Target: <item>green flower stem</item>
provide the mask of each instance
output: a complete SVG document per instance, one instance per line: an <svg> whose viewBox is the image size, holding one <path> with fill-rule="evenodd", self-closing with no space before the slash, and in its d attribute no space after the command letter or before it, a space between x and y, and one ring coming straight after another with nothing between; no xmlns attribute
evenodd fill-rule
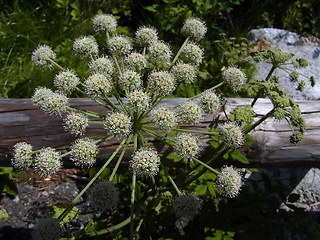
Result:
<svg viewBox="0 0 320 240"><path fill-rule="evenodd" d="M69 145L75 141L70 141L62 144L52 146L53 148L57 148ZM88 138L90 139L102 136L106 134L107 133L101 133L97 134L87 137ZM35 151L37 152L40 150Z"/></svg>
<svg viewBox="0 0 320 240"><path fill-rule="evenodd" d="M147 114L149 114L163 99L163 97L156 99L151 105L148 110L143 113L138 120L139 123Z"/></svg>
<svg viewBox="0 0 320 240"><path fill-rule="evenodd" d="M144 45L142 54L145 56L146 54L146 45L145 47Z"/></svg>
<svg viewBox="0 0 320 240"><path fill-rule="evenodd" d="M126 106L122 100L122 99L116 90L115 92L114 90L114 95L117 100L124 111L128 113L129 115L129 111Z"/></svg>
<svg viewBox="0 0 320 240"><path fill-rule="evenodd" d="M135 196L136 180L136 175L134 172L132 177L131 198L131 204L130 221L130 240L134 240L134 208Z"/></svg>
<svg viewBox="0 0 320 240"><path fill-rule="evenodd" d="M218 135L218 133L216 132L201 131L199 130L191 130L187 129L175 128L177 129L172 129L172 131L179 132L194 133L196 133L208 135ZM144 127L155 129L158 129L158 127L150 125L144 125Z"/></svg>
<svg viewBox="0 0 320 240"><path fill-rule="evenodd" d="M267 113L267 114L262 117L247 129L244 131L244 135L245 135L254 129L264 121L268 118L272 116L275 110L274 107L272 110Z"/></svg>
<svg viewBox="0 0 320 240"><path fill-rule="evenodd" d="M193 160L205 167L211 171L216 174L220 174L220 172L214 169L200 160L196 158L192 158Z"/></svg>
<svg viewBox="0 0 320 240"><path fill-rule="evenodd" d="M125 143L125 141L124 139L121 143L111 156L110 156L108 160L100 169L96 174L85 187L73 200L67 208L59 215L58 219L61 221L66 216L81 197L87 190L95 181L109 164Z"/></svg>
<svg viewBox="0 0 320 240"><path fill-rule="evenodd" d="M181 52L186 45L189 41L189 37L187 37L183 44L181 46L174 58L171 64L169 69L171 69L177 60L181 53Z"/></svg>
<svg viewBox="0 0 320 240"><path fill-rule="evenodd" d="M104 98L104 101L108 104L115 110L119 110L119 109L106 95Z"/></svg>
<svg viewBox="0 0 320 240"><path fill-rule="evenodd" d="M161 165L162 169L164 169L165 173L167 176L172 185L176 191L178 195L181 195L182 193L179 189L178 187L172 178L165 166L164 167L162 163Z"/></svg>
<svg viewBox="0 0 320 240"><path fill-rule="evenodd" d="M49 58L49 61L55 66L61 70L66 70L56 62L53 60Z"/></svg>
<svg viewBox="0 0 320 240"><path fill-rule="evenodd" d="M95 124L104 124L104 122L100 121L88 121L88 123Z"/></svg>
<svg viewBox="0 0 320 240"><path fill-rule="evenodd" d="M121 162L124 155L127 149L128 145L130 142L132 138L132 133L127 139L127 141L122 151L114 168L110 177L109 178L110 183L113 179Z"/></svg>
<svg viewBox="0 0 320 240"><path fill-rule="evenodd" d="M174 140L167 138L154 132L143 127L141 130L155 138L160 140L171 146L173 146L173 144Z"/></svg>
<svg viewBox="0 0 320 240"><path fill-rule="evenodd" d="M269 81L269 80L271 77L273 73L277 67L274 65L273 65L268 74L265 80L266 82ZM260 96L261 98L262 92L262 90L260 90L254 99L251 104L251 107L253 107L258 99Z"/></svg>
<svg viewBox="0 0 320 240"><path fill-rule="evenodd" d="M138 148L138 135L136 134L134 134L134 150L135 152Z"/></svg>
<svg viewBox="0 0 320 240"><path fill-rule="evenodd" d="M81 111L83 113L89 116L90 116L97 118L104 119L105 117L105 116L92 111L86 110L71 106L67 106L67 109L74 111L75 110Z"/></svg>

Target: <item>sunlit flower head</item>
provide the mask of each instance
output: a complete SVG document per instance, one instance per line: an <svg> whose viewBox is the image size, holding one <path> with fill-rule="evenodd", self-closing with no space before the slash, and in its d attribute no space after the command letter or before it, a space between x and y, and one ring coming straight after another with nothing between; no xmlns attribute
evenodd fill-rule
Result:
<svg viewBox="0 0 320 240"><path fill-rule="evenodd" d="M84 83L85 93L89 96L93 98L104 97L108 95L112 90L112 83L110 79L110 76L99 73L94 73L96 74L91 75L86 79Z"/></svg>
<svg viewBox="0 0 320 240"><path fill-rule="evenodd" d="M190 39L197 42L201 40L203 38L207 31L207 28L204 22L201 20L200 19L191 17L187 19L182 28L181 31L182 34L188 37L190 37Z"/></svg>
<svg viewBox="0 0 320 240"><path fill-rule="evenodd" d="M40 151L36 154L35 161L35 168L37 172L44 175L45 176L50 176L56 174L60 169L62 165L59 152L58 152L54 149L50 147L46 147L39 150Z"/></svg>
<svg viewBox="0 0 320 240"><path fill-rule="evenodd" d="M54 80L54 84L62 93L66 94L70 94L77 86L80 82L80 78L77 76L73 70L66 69L61 71L55 76Z"/></svg>
<svg viewBox="0 0 320 240"><path fill-rule="evenodd" d="M77 139L71 148L71 160L73 161L76 166L87 167L91 167L96 161L96 157L98 153L98 148L97 146L92 139L84 138L80 138L82 139Z"/></svg>
<svg viewBox="0 0 320 240"><path fill-rule="evenodd" d="M168 108L164 107L160 107L154 111L151 118L152 118L152 122L160 129L167 132L177 126L177 124L176 113L172 110Z"/></svg>
<svg viewBox="0 0 320 240"><path fill-rule="evenodd" d="M141 75L138 73L134 71L130 70L127 70L120 75L118 79L118 83L121 88L122 89L128 91L138 90L141 88L142 84Z"/></svg>
<svg viewBox="0 0 320 240"><path fill-rule="evenodd" d="M244 141L243 133L242 133L241 129L236 123L232 122L227 122L223 124L222 123L220 130L221 138L222 142L226 144L229 147L235 149L241 147Z"/></svg>
<svg viewBox="0 0 320 240"><path fill-rule="evenodd" d="M151 91L155 94L159 96L167 96L171 94L175 89L175 80L172 74L166 71L155 71L157 72L152 72L148 77L148 86Z"/></svg>
<svg viewBox="0 0 320 240"><path fill-rule="evenodd" d="M110 14L99 14L95 16L93 20L93 30L99 33L114 33L117 27L117 22L114 16Z"/></svg>
<svg viewBox="0 0 320 240"><path fill-rule="evenodd" d="M155 41L151 43L151 44L148 48L149 55L148 56L148 60L155 66L161 68L166 67L170 65L170 61L172 53L172 52L168 44L162 41Z"/></svg>
<svg viewBox="0 0 320 240"><path fill-rule="evenodd" d="M51 62L54 61L56 59L56 55L52 48L46 45L40 45L33 51L32 56L31 58L35 65L41 68L51 68L55 65Z"/></svg>
<svg viewBox="0 0 320 240"><path fill-rule="evenodd" d="M108 41L108 48L111 53L112 54L119 56L117 55L125 55L129 53L132 49L132 44L130 38L126 36L118 35L120 36L115 36L111 37Z"/></svg>
<svg viewBox="0 0 320 240"><path fill-rule="evenodd" d="M79 112L70 112L64 120L64 126L65 130L70 132L71 134L76 135L82 135L84 134L86 129L89 124L88 125L88 120L87 116Z"/></svg>
<svg viewBox="0 0 320 240"><path fill-rule="evenodd" d="M135 71L140 72L146 68L147 66L147 60L145 56L139 53L133 52L134 53L130 53L125 59L125 63L128 68Z"/></svg>
<svg viewBox="0 0 320 240"><path fill-rule="evenodd" d="M214 113L219 109L220 105L220 99L217 94L210 90L206 90L208 91L203 92L200 97L199 104L201 108L205 113L210 114Z"/></svg>
<svg viewBox="0 0 320 240"><path fill-rule="evenodd" d="M243 183L242 178L238 170L236 169L232 166L224 166L221 170L221 174L218 174L216 184L220 194L226 197L233 198L238 195L240 190Z"/></svg>
<svg viewBox="0 0 320 240"><path fill-rule="evenodd" d="M171 71L177 82L180 83L182 82L186 84L191 84L194 80L196 77L196 71L195 67L189 64L185 63L176 63L178 64L174 65Z"/></svg>
<svg viewBox="0 0 320 240"><path fill-rule="evenodd" d="M235 92L239 91L242 86L246 83L247 79L247 78L244 72L238 68L233 66L225 68L222 72L222 77L224 82Z"/></svg>
<svg viewBox="0 0 320 240"><path fill-rule="evenodd" d="M131 128L132 124L131 119L127 114L120 112L115 112L108 116L104 122L104 127L113 135L119 138L124 138L129 135L130 131L131 133Z"/></svg>
<svg viewBox="0 0 320 240"><path fill-rule="evenodd" d="M98 45L94 37L92 36L83 36L75 39L73 46L74 53L79 57L82 58L93 57L97 55L99 50L98 47Z"/></svg>
<svg viewBox="0 0 320 240"><path fill-rule="evenodd" d="M144 27L141 27L136 31L135 36L137 42L140 46L144 47L150 45L150 44L158 39L157 34L157 32L155 28L151 27L147 27L143 26Z"/></svg>
<svg viewBox="0 0 320 240"><path fill-rule="evenodd" d="M33 162L32 154L33 148L32 150L32 145L25 142L20 142L16 144L15 145L14 154L14 158L12 159L12 163L15 168L23 169L25 170L29 169Z"/></svg>
<svg viewBox="0 0 320 240"><path fill-rule="evenodd" d="M191 43L189 43L185 46L184 46L181 52L180 57L183 62L195 65L197 66L198 65L202 62L203 58L203 51L198 45Z"/></svg>
<svg viewBox="0 0 320 240"><path fill-rule="evenodd" d="M108 58L110 57L105 56L101 56L90 61L89 64L89 68L91 73L99 73L107 75L112 75L114 71L114 65L113 61Z"/></svg>
<svg viewBox="0 0 320 240"><path fill-rule="evenodd" d="M150 98L147 94L140 90L136 90L131 92L130 92L128 96L127 95L128 101L129 108L136 112L142 112L148 109L149 105Z"/></svg>
<svg viewBox="0 0 320 240"><path fill-rule="evenodd" d="M183 133L183 134L178 135L176 139L175 138L174 150L177 154L185 160L190 160L197 155L199 151L198 141L199 140L190 134Z"/></svg>
<svg viewBox="0 0 320 240"><path fill-rule="evenodd" d="M195 123L199 122L202 116L202 111L200 107L197 103L191 101L187 101L189 102L186 102L181 106L179 112L178 110L178 115L180 120L185 123Z"/></svg>

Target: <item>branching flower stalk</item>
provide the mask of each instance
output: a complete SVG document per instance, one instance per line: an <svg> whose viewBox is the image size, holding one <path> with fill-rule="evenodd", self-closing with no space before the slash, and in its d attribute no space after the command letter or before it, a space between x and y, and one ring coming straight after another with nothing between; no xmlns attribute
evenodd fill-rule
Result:
<svg viewBox="0 0 320 240"><path fill-rule="evenodd" d="M108 228L89 231L85 228L76 232L69 232L67 238L72 239L83 236L94 236L109 233L129 225L130 239L134 239L138 231L146 221L141 221L135 230L134 225L135 217L143 211L147 211L149 203L154 200L162 201L161 196L167 191L172 191L173 211L177 217L178 229L184 228L201 210L202 200L195 194L191 182L200 181L200 176L208 170L217 176L217 188L220 195L226 197L234 197L239 193L243 180L237 169L225 166L220 171L213 168L214 163L221 160L223 155L242 147L246 135L269 117L289 120L294 135L291 139L297 142L303 134L305 127L298 105L284 94L276 82L272 81L275 68L285 64L292 55L283 57L280 53L257 54L255 57L274 64L266 80L255 83L264 95L268 96L274 105L274 109L254 122L253 117L257 117L253 110L248 108L232 111L232 118L226 113L226 121L216 117L206 130L192 130L187 127L201 121L203 114L212 114L216 116L222 105L220 95L215 92L221 85L227 85L236 93L249 81L244 72L236 66L230 66L221 70L222 81L206 91L173 106L167 106L162 103L163 99L174 94L175 89L181 84L186 86L196 80L197 68L201 63L204 51L197 44L204 36L207 30L204 22L196 18L187 19L180 32L187 38L173 58L170 45L158 39L157 32L153 27L142 27L137 30L134 39L116 34L117 23L113 15L99 14L94 18L93 27L96 33L106 37L107 49L101 49L93 36L84 36L76 39L73 47L76 55L83 59L89 59L88 71L90 75L85 79L78 78L76 71L62 67L56 61L56 55L50 47L43 45L38 47L32 54L32 59L36 65L42 68L56 68L62 71L55 77L56 92L46 88L37 88L32 98L36 105L50 115L64 118L65 129L79 138L70 145L70 150L62 154L55 148L45 148L34 150L30 143L16 143L14 158L12 162L15 167L23 169L34 169L44 176L54 175L62 166L62 158L69 157L76 166L90 167L95 163L100 146L113 138L121 142L116 149L86 186L60 215L58 219L61 223L90 187L94 190L89 198L93 208L96 202L104 212L114 209L122 192L117 188L115 174L121 174L121 162L128 161L124 156L128 152L132 155L127 171L131 172L131 179L125 178L126 184L131 190L131 195L127 204L130 209L130 216ZM68 96L74 91L80 92L107 109L109 113L103 114L69 105ZM212 149L214 155L206 160L201 158L201 147L199 135L218 140L218 146ZM149 141L150 138L161 142L171 151L179 168L171 168L168 162L173 161ZM101 204L105 198L99 199L101 186L109 190L113 201L104 208ZM118 153L120 153L107 181L102 179L101 175ZM101 128L101 134L85 136L85 132L93 125ZM178 176L184 176L184 182L177 181ZM253 106L260 95L260 92L251 104ZM138 193L137 189L144 189L145 193Z"/></svg>

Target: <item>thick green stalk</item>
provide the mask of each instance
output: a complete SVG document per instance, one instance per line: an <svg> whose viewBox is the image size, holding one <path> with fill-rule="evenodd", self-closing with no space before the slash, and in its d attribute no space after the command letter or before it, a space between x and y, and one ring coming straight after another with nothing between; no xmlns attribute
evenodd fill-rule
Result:
<svg viewBox="0 0 320 240"><path fill-rule="evenodd" d="M173 60L170 66L170 70L171 69L177 60L181 53L183 49L189 41L189 37L188 36L178 51Z"/></svg>
<svg viewBox="0 0 320 240"><path fill-rule="evenodd" d="M220 172L214 169L200 160L196 158L192 158L193 160L205 167L211 171L216 174L219 174Z"/></svg>
<svg viewBox="0 0 320 240"><path fill-rule="evenodd" d="M131 195L131 204L130 221L130 240L134 240L134 210L135 196L136 180L136 175L134 172L132 178Z"/></svg>

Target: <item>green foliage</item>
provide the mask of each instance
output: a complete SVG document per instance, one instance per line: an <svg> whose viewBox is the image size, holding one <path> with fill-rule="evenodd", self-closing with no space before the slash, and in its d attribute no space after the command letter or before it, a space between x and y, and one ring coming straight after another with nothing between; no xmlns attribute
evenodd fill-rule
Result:
<svg viewBox="0 0 320 240"><path fill-rule="evenodd" d="M50 204L47 206L53 218L58 218L63 211L68 207L62 204L58 204L54 205L55 204ZM68 223L68 222L77 220L79 213L79 211L77 207L73 207L63 219L62 219L60 224L62 225Z"/></svg>
<svg viewBox="0 0 320 240"><path fill-rule="evenodd" d="M13 167L8 167L0 166L0 192L4 192L10 195L14 196L18 194L18 190L16 185L13 180Z"/></svg>
<svg viewBox="0 0 320 240"><path fill-rule="evenodd" d="M9 216L6 210L5 209L1 209L0 212L0 220L6 220L10 217Z"/></svg>

